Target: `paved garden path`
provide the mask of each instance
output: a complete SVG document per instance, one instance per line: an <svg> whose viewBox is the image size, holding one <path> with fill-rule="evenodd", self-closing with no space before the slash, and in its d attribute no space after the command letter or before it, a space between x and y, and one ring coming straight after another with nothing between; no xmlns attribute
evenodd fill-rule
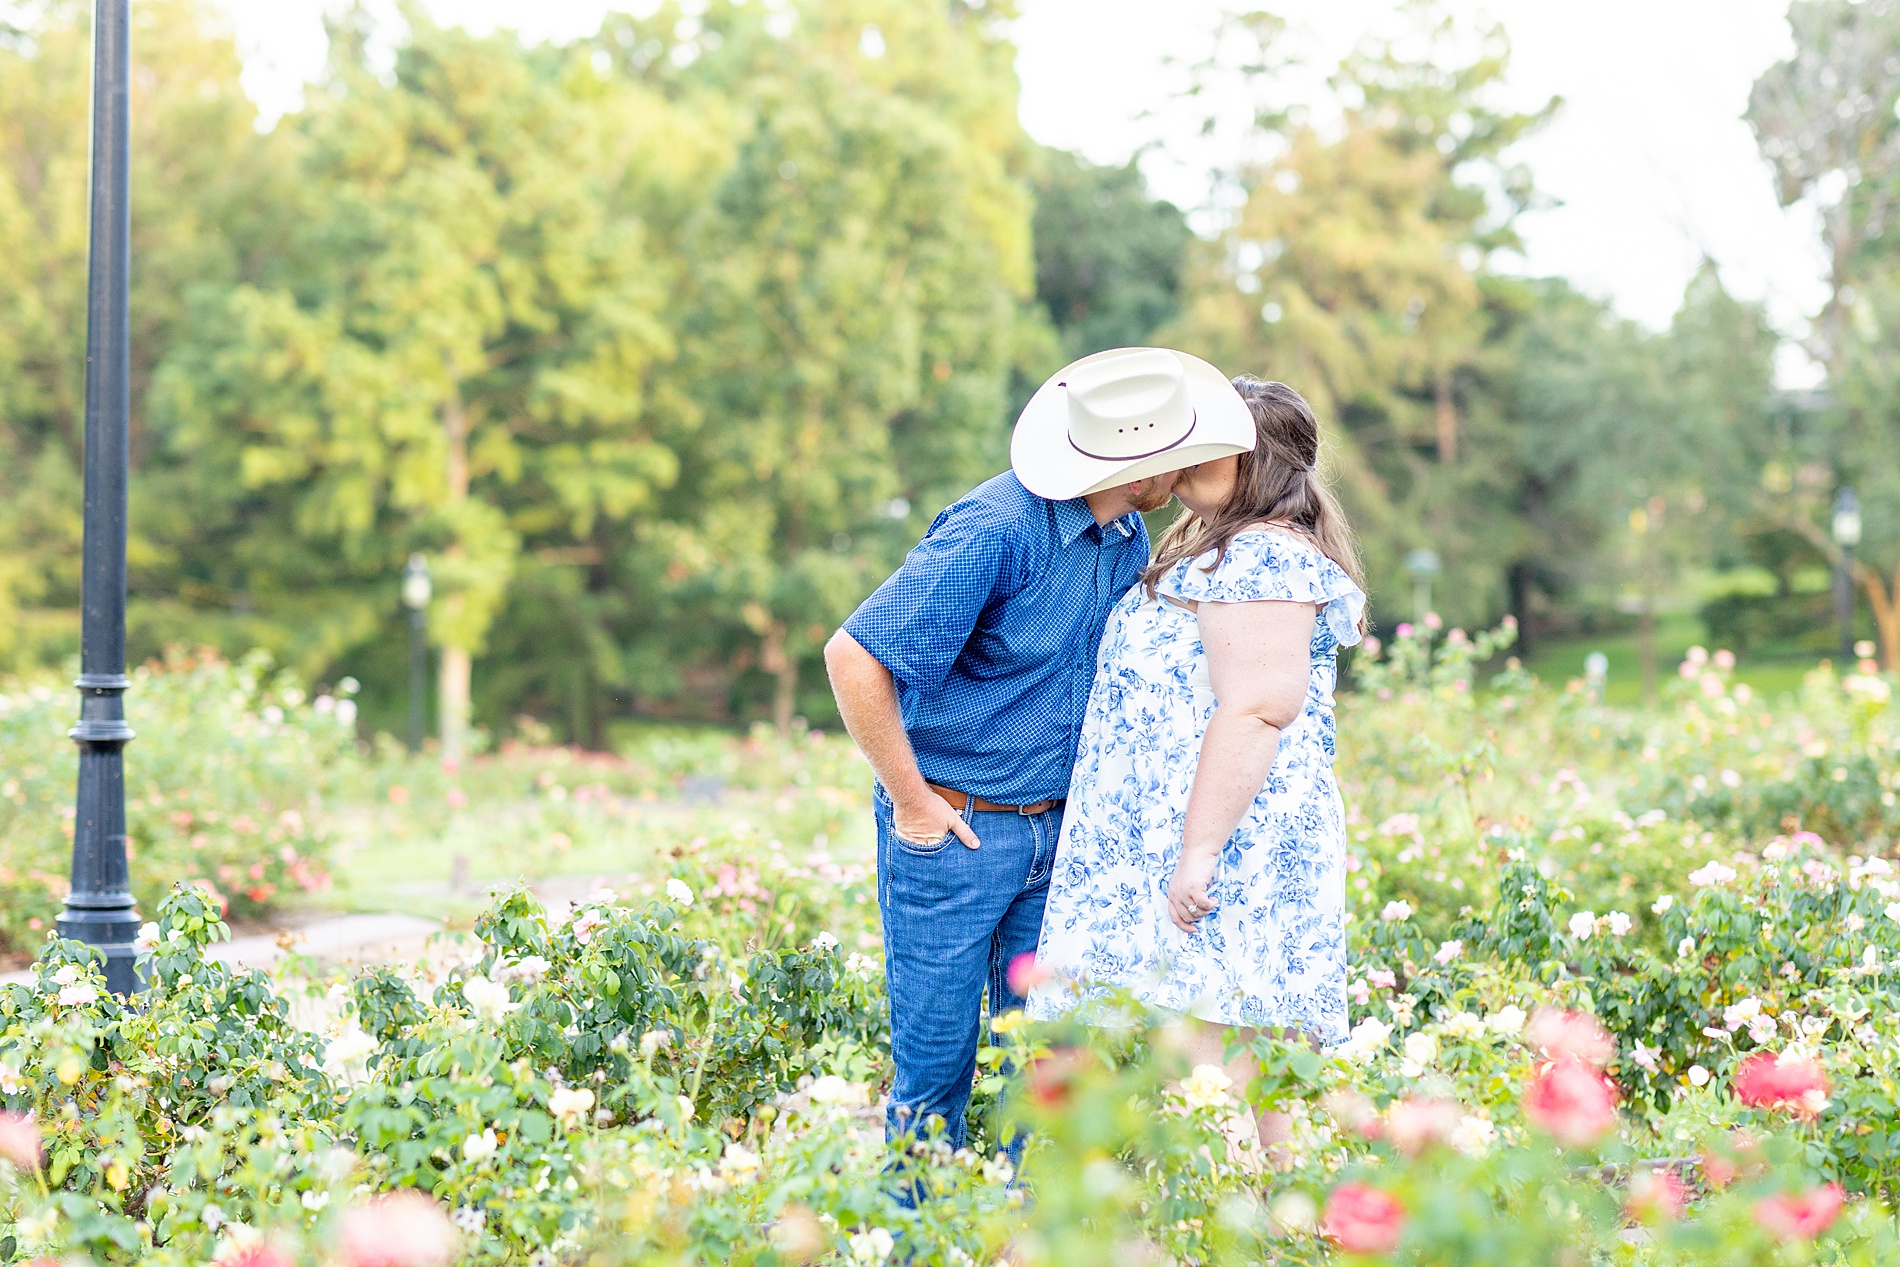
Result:
<svg viewBox="0 0 1900 1267"><path fill-rule="evenodd" d="M412 962L428 953L445 932L441 921L399 912L355 913L286 921L281 928L242 935L209 948L209 959L269 970L292 952L328 966L390 962ZM564 914L569 904L622 877L550 876L534 882L534 892L553 914ZM32 969L0 974L0 984L33 981ZM450 892L450 885L426 886L432 891ZM447 934L448 938L473 941L467 934Z"/></svg>

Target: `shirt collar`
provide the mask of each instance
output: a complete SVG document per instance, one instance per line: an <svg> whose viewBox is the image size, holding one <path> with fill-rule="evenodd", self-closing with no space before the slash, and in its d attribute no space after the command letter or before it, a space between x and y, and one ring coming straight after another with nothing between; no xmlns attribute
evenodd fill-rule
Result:
<svg viewBox="0 0 1900 1267"><path fill-rule="evenodd" d="M1064 546L1070 545L1091 528L1099 528L1098 535L1104 535L1108 527L1113 527L1123 539L1132 539L1137 512L1131 512L1113 521L1108 525L1097 525L1094 515L1083 498L1074 498L1054 503L1056 524Z"/></svg>
<svg viewBox="0 0 1900 1267"><path fill-rule="evenodd" d="M1064 546L1070 545L1090 528L1097 526L1094 515L1088 508L1084 499L1078 497L1053 503L1056 526Z"/></svg>

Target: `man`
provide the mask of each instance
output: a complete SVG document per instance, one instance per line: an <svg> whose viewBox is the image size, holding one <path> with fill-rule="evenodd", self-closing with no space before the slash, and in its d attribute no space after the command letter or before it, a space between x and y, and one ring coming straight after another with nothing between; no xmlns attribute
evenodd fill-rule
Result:
<svg viewBox="0 0 1900 1267"><path fill-rule="evenodd" d="M898 571L861 605L826 647L826 662L844 723L875 773L879 894L896 1073L886 1118L890 1138L934 1128L935 1117L952 1147L963 1145L985 987L992 1016L1022 1005L1007 975L1012 959L1035 950L1098 646L1111 609L1137 580L1150 555L1140 514L1165 506L1179 469L1254 447L1254 428L1246 405L1218 369L1182 353L1141 347L1099 353L1070 365L1043 385L1020 416L1011 445L1012 466L944 511Z"/></svg>

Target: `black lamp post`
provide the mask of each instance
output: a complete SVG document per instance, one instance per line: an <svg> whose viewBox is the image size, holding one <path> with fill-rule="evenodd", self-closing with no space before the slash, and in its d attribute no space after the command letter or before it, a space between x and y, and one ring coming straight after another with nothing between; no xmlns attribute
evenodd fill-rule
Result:
<svg viewBox="0 0 1900 1267"><path fill-rule="evenodd" d="M1841 550L1841 561L1834 580L1834 599L1840 649L1840 663L1843 671L1854 662L1854 578L1855 550L1862 537L1861 511L1856 492L1850 487L1842 487L1833 506L1832 537Z"/></svg>
<svg viewBox="0 0 1900 1267"><path fill-rule="evenodd" d="M432 583L426 557L419 553L412 553L403 571L401 591L402 600L409 613L410 649L408 715L408 747L412 753L421 749L426 724L426 611L432 596Z"/></svg>
<svg viewBox="0 0 1900 1267"><path fill-rule="evenodd" d="M61 935L91 944L103 954L107 984L116 992L130 995L138 986L133 945L140 923L128 882L122 749L134 736L124 717L127 494L129 475L129 122L130 0L95 0L87 362L84 426L84 515L80 697L80 719L70 733L80 750L70 892L58 921Z"/></svg>

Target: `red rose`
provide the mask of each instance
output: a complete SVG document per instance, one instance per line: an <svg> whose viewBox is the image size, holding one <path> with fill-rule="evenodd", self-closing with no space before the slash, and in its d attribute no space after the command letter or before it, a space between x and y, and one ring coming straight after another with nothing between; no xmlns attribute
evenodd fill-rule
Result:
<svg viewBox="0 0 1900 1267"><path fill-rule="evenodd" d="M1785 1241L1812 1239L1832 1225L1844 1204L1844 1192L1838 1183L1829 1183L1800 1194L1775 1194L1756 1203L1753 1213L1757 1222L1774 1239Z"/></svg>
<svg viewBox="0 0 1900 1267"><path fill-rule="evenodd" d="M1073 1092L1074 1085L1089 1062L1086 1053L1077 1048L1065 1048L1054 1051L1030 1064L1025 1077L1026 1090L1032 1100L1047 1107L1057 1107L1066 1102Z"/></svg>
<svg viewBox="0 0 1900 1267"><path fill-rule="evenodd" d="M1585 1147L1595 1144L1613 1129L1616 1123L1616 1088L1608 1078L1575 1059L1561 1059L1550 1064L1537 1074L1523 1096L1521 1104L1528 1119L1558 1141L1568 1147Z"/></svg>
<svg viewBox="0 0 1900 1267"><path fill-rule="evenodd" d="M1356 1253L1388 1253L1396 1248L1402 1236L1405 1214L1403 1205L1391 1194L1363 1183L1346 1182L1333 1189L1326 1200L1320 1231L1343 1250Z"/></svg>
<svg viewBox="0 0 1900 1267"><path fill-rule="evenodd" d="M1798 1115L1812 1117L1825 1108L1829 1083L1824 1071L1812 1058L1783 1053L1756 1052L1743 1061L1733 1077L1733 1088L1738 1098L1752 1106L1773 1109L1786 1109Z"/></svg>

